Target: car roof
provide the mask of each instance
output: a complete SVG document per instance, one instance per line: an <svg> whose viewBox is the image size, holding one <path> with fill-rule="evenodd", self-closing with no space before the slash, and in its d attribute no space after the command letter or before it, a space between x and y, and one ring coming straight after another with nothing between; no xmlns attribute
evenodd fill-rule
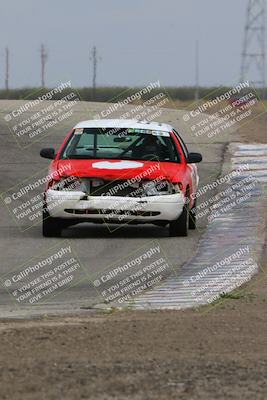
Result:
<svg viewBox="0 0 267 400"><path fill-rule="evenodd" d="M170 125L153 121L153 122L133 120L127 119L103 119L99 120L92 120L82 121L78 123L74 126L74 129L79 128L121 128L144 129L154 131L158 131L169 132L173 129Z"/></svg>

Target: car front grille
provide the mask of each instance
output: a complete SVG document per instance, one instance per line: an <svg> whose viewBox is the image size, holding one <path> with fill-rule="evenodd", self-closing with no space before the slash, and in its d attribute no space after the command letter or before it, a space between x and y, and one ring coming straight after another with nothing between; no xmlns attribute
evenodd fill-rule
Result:
<svg viewBox="0 0 267 400"><path fill-rule="evenodd" d="M107 196L130 197L143 197L151 195L151 189L150 194L148 189L144 187L144 182L131 182L131 180L115 180L111 181L99 179L89 178L81 178L81 182L84 189L86 195L95 196ZM168 183L166 187L166 181L160 181L156 184L158 189L154 189L154 194L158 194L160 193L165 194L169 190ZM153 181L146 181L146 185L151 184L149 183Z"/></svg>
<svg viewBox="0 0 267 400"><path fill-rule="evenodd" d="M122 215L137 216L141 216L148 217L161 215L159 211L147 211L137 210L139 211L131 210L125 210L97 209L65 209L64 211L71 214L86 215L93 215L100 214L103 216L107 215L107 216L112 214L112 216Z"/></svg>

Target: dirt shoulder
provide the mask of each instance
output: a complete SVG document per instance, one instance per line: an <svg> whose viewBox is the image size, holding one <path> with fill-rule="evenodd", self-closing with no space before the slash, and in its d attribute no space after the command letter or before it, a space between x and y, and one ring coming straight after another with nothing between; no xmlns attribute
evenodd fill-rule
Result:
<svg viewBox="0 0 267 400"><path fill-rule="evenodd" d="M158 312L115 312L107 314L102 312L92 313L82 317L48 318L32 321L2 322L0 332L1 382L1 398L6 399L74 399L184 399L265 399L267 388L266 279L266 269L236 295L236 299L224 300L222 304L202 308L198 310Z"/></svg>

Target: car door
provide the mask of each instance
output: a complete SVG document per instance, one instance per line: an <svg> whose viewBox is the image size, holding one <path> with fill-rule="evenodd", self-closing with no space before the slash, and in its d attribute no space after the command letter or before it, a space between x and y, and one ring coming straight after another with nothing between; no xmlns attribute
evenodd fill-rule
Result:
<svg viewBox="0 0 267 400"><path fill-rule="evenodd" d="M190 177L190 181L189 186L190 184L190 189L191 199L197 190L199 179L198 173L197 172L197 168L196 164L187 164L187 169L189 173ZM189 153L188 149L186 145L181 137L178 132L173 129L173 132L178 140L182 150L185 159L186 161Z"/></svg>

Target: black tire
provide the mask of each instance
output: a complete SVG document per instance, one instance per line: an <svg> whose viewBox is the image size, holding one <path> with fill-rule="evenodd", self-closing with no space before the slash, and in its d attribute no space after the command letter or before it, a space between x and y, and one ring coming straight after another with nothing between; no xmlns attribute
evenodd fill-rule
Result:
<svg viewBox="0 0 267 400"><path fill-rule="evenodd" d="M63 225L62 221L59 219L50 217L48 213L45 211L43 211L42 231L43 236L46 237L59 237L61 236L61 232L64 226Z"/></svg>
<svg viewBox="0 0 267 400"><path fill-rule="evenodd" d="M196 213L197 203L195 199L194 204L189 213L189 229L194 230L196 229Z"/></svg>
<svg viewBox="0 0 267 400"><path fill-rule="evenodd" d="M175 220L170 222L169 227L169 235L172 237L184 237L188 236L189 222L189 206L188 202L186 202L183 208L182 214Z"/></svg>

